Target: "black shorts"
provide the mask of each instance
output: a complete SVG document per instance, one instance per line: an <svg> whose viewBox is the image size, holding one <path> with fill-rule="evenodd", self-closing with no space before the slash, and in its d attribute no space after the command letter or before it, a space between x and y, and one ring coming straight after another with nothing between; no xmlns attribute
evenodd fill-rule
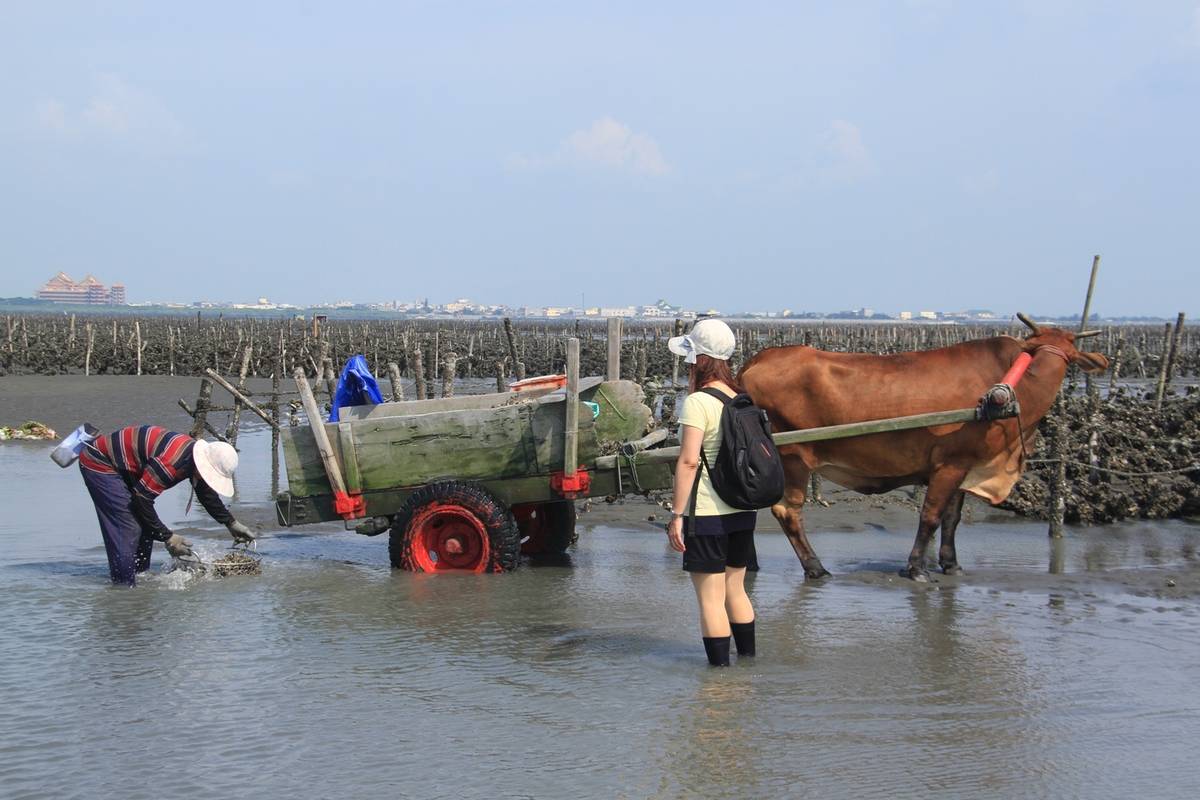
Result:
<svg viewBox="0 0 1200 800"><path fill-rule="evenodd" d="M726 526L731 520L727 517L740 517L740 529L729 532L703 533L693 534L689 531L688 519L684 519L684 540L683 569L688 572L715 574L723 573L727 567L738 568L757 567L757 559L753 535L755 514L752 510L748 515L727 515ZM719 519L698 517L696 526L701 532L711 527L702 523Z"/></svg>

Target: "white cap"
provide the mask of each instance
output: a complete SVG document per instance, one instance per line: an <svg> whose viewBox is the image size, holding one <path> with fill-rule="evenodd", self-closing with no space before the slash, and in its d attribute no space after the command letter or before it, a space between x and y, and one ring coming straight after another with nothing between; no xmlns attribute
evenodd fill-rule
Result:
<svg viewBox="0 0 1200 800"><path fill-rule="evenodd" d="M736 347L736 337L728 325L722 320L710 318L702 320L695 324L690 333L683 336L673 337L668 340L668 347L671 352L685 357L685 363L692 364L696 362L697 355L707 355L719 360L728 360L732 355Z"/></svg>
<svg viewBox="0 0 1200 800"><path fill-rule="evenodd" d="M238 465L239 458L236 450L226 442L210 442L197 438L193 448L193 460L197 471L206 484L220 495L230 497L235 493L232 477Z"/></svg>

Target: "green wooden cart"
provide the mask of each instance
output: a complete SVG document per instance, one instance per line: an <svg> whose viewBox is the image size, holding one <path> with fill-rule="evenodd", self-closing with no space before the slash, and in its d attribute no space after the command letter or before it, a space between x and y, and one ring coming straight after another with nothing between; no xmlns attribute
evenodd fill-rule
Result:
<svg viewBox="0 0 1200 800"><path fill-rule="evenodd" d="M342 408L339 423L324 423L306 378L300 373L296 377L311 425L282 430L288 489L277 497L278 518L285 527L341 519L365 536L390 532L389 554L393 566L414 571L432 572L452 570L505 572L518 567L521 554L562 554L575 540L575 499L670 487L672 474L669 460L638 468L628 455L666 443L666 431L655 426L641 387L632 381L577 377L577 359L569 359L565 386L540 389Z"/></svg>

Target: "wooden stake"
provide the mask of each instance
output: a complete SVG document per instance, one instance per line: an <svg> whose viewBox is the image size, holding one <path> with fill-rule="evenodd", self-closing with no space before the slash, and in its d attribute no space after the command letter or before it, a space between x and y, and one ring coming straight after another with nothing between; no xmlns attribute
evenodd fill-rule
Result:
<svg viewBox="0 0 1200 800"><path fill-rule="evenodd" d="M201 384L193 416L194 423L189 435L197 439L206 428L208 410L211 404L212 381L206 378L201 380Z"/></svg>
<svg viewBox="0 0 1200 800"><path fill-rule="evenodd" d="M305 410L331 487L335 494L345 494L346 490L342 475L327 434L323 418L311 388L303 371L297 368L294 377Z"/></svg>
<svg viewBox="0 0 1200 800"><path fill-rule="evenodd" d="M389 379L391 383L392 395L393 402L400 402L404 400L404 394L399 365L395 362L388 362Z"/></svg>
<svg viewBox="0 0 1200 800"><path fill-rule="evenodd" d="M607 323L607 357L606 378L611 381L620 379L622 333L622 317L609 317Z"/></svg>
<svg viewBox="0 0 1200 800"><path fill-rule="evenodd" d="M454 381L457 371L457 363L458 355L453 351L448 351L445 356L441 371L442 383L442 397L447 398L452 397L454 393Z"/></svg>
<svg viewBox="0 0 1200 800"><path fill-rule="evenodd" d="M580 340L573 337L567 340L566 364L567 378L565 405L564 460L564 474L568 477L574 476L577 470L578 460L579 388Z"/></svg>

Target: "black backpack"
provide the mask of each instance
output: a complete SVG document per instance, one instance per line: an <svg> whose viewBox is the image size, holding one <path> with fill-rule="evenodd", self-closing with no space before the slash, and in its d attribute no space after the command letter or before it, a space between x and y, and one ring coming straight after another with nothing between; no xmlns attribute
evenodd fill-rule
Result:
<svg viewBox="0 0 1200 800"><path fill-rule="evenodd" d="M770 423L765 411L756 407L748 394L740 393L731 398L717 389L707 388L700 390L722 401L724 405L721 420L721 443L714 463L710 465L701 446L701 459L716 492L725 503L735 508L749 510L772 506L781 500L785 486L783 466L778 450L771 436Z"/></svg>

